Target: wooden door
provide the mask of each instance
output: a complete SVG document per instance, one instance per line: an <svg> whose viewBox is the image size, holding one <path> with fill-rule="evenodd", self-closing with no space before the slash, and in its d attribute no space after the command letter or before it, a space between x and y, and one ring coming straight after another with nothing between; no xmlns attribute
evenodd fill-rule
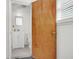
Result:
<svg viewBox="0 0 79 59"><path fill-rule="evenodd" d="M34 2L32 5L32 53L34 54L32 54L35 59L56 59L56 0L37 0L37 2Z"/></svg>

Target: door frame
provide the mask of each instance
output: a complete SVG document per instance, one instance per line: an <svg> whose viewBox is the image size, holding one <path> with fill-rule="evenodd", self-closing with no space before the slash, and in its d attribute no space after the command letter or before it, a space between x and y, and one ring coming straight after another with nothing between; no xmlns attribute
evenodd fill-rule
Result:
<svg viewBox="0 0 79 59"><path fill-rule="evenodd" d="M12 39L11 41L12 37L12 19L11 21L12 17L12 1L11 0L7 0L6 3L6 8L7 6L6 11L6 16L7 14L6 18L7 22L6 20L6 59L12 59ZM32 19L31 21L31 40L32 38ZM32 1L31 5L33 3ZM31 8L32 9L32 5ZM30 11L32 12L32 10ZM34 0L34 2L35 2L35 1ZM32 14L31 15L32 17ZM31 48L32 48L32 47L31 46Z"/></svg>
<svg viewBox="0 0 79 59"><path fill-rule="evenodd" d="M7 14L6 12L7 17L6 15L7 20L6 18L7 22L6 20L6 33L7 31L6 36L6 47L7 45L6 50L7 50L6 53L7 57L5 58L10 59L11 59L12 48L11 47L12 43L11 45L11 26L12 28L11 23L11 16L12 12L11 14L11 9L12 3L11 5L11 0L7 0L6 2L7 6L6 4L7 9L6 7L7 11L6 9Z"/></svg>

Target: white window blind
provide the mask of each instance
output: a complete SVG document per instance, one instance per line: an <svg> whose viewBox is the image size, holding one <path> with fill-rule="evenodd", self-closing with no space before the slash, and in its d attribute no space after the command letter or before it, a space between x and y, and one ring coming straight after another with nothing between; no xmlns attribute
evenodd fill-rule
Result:
<svg viewBox="0 0 79 59"><path fill-rule="evenodd" d="M73 1L71 0L63 0L62 7L62 14L63 18L62 16L63 20L65 18L66 19L67 18L71 18L73 15Z"/></svg>

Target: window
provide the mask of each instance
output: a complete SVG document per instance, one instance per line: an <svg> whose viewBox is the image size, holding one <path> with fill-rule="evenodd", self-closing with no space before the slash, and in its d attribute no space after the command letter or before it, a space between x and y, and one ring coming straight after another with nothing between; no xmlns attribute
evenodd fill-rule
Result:
<svg viewBox="0 0 79 59"><path fill-rule="evenodd" d="M16 16L16 25L23 25L22 20L23 22L23 17L19 16Z"/></svg>

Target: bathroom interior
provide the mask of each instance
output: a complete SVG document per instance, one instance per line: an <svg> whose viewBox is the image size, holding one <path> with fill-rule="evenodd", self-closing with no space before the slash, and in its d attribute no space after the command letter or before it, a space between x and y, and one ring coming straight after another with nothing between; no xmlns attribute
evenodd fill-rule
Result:
<svg viewBox="0 0 79 59"><path fill-rule="evenodd" d="M7 33L9 34L7 35L7 56L6 59L73 59L73 52L72 52L73 50L72 49L73 49L73 46L72 45L73 45L73 42L72 42L73 40L72 40L73 38L72 37L73 37L73 30L72 29L73 28L73 17L72 16L73 16L73 9L72 8L73 8L73 4L72 4L73 3L72 0L50 0L51 1L54 3L50 3L54 5L52 8L49 7L50 9L54 9L54 11L53 11L53 15L49 12L48 15L45 15L45 17L43 17L44 15L41 16L41 12L43 13L43 11L39 11L42 10L42 8L44 9L44 8L48 8L48 6L46 5L41 4L41 6L43 6L43 7L41 7L39 5L42 2L45 3L46 2L47 3L47 1L49 2L49 0L7 0L7 5L8 7L7 7L8 17L7 18L8 20L7 20ZM54 19L54 20L52 20L50 22L48 20L46 20L46 18L45 18L47 16L49 17L51 14L53 17L50 18L50 19ZM50 35L49 32L50 31L51 27L55 28L55 29L52 29L52 33L51 33L53 36ZM49 42L52 43L51 45L49 44L47 45L45 43L49 43ZM43 39L47 39L48 40L49 39L49 42L46 41L46 40L43 40ZM49 24L49 23L51 23L51 24L54 23L54 25L53 26ZM46 33L40 33L45 30ZM46 49L46 51L43 51L41 50L43 48L43 49ZM44 10L44 14L46 12L46 10ZM54 41L54 42L50 42L50 41ZM37 43L33 43L33 42L37 42ZM40 18L39 20L36 19ZM40 18L40 17L43 17L43 18ZM52 38L53 40L50 40ZM40 38L42 41L40 41ZM36 6L35 4L37 4ZM48 4L50 6L50 4ZM47 10L48 12L49 10ZM41 21L40 19L42 19ZM42 21L44 19L44 21ZM44 24L42 24L43 22ZM48 29L48 27L50 28ZM40 28L42 28L41 30ZM47 31L46 29L48 29ZM45 36L45 34L47 35ZM42 46L42 44L44 45ZM40 48L40 46L42 47ZM52 49L54 50L52 51ZM56 3L56 6L55 3ZM48 25L45 24L48 24ZM38 39L38 40L35 40ZM43 8L43 7L45 7ZM40 14L38 15L38 14ZM41 22L39 23L39 22ZM43 26L43 25L45 25ZM50 25L48 26L48 25ZM45 26L47 26L45 27ZM35 28L37 28L35 29ZM44 29L44 28L46 28ZM38 31L40 31L38 32ZM35 36L37 36L35 37ZM42 37L42 36L44 36ZM47 39L47 38L49 38ZM55 43L53 44L53 43ZM38 46L38 45L40 45ZM49 48L51 48L49 49ZM51 50L49 51L49 50ZM49 53L47 54L47 53ZM39 54L41 54L39 55ZM53 1L54 1L54 2ZM39 17L38 17L39 16ZM49 19L49 18L48 19ZM45 20L46 20L46 21ZM52 22L53 21L53 22ZM45 22L45 23L44 22ZM48 22L48 23L47 23ZM52 22L52 23L51 22ZM49 30L49 31L48 30ZM55 40L54 39L55 39ZM39 43L40 42L40 43ZM41 44L42 43L42 44ZM44 44L43 43L44 43ZM49 45L50 45L50 46ZM48 47L49 46L49 47ZM52 48L51 47L52 47ZM42 52L41 51L42 51ZM48 52L47 52L48 51ZM46 53L45 52L46 52ZM51 52L51 53L50 52ZM49 54L49 55L48 55Z"/></svg>

